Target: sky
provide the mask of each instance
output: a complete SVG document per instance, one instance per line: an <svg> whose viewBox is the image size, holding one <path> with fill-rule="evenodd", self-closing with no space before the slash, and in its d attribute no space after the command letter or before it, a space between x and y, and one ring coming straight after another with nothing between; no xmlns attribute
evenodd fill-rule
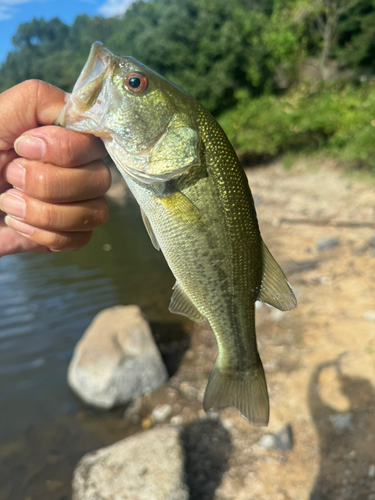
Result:
<svg viewBox="0 0 375 500"><path fill-rule="evenodd" d="M54 17L58 17L64 22L68 24L72 23L77 15L82 14L87 14L91 16L100 15L107 17L118 15L123 13L133 0L0 0L0 63L4 61L8 52L13 49L11 39L16 32L19 24L31 21L34 17L49 20Z"/></svg>

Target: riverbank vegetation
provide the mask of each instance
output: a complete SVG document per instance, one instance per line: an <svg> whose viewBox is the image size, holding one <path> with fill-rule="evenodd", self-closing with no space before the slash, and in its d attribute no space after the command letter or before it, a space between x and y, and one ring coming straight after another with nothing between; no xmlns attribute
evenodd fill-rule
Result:
<svg viewBox="0 0 375 500"><path fill-rule="evenodd" d="M91 43L99 38L112 51L133 56L174 82L195 97L217 117L240 154L258 157L270 157L283 153L323 151L349 161L355 166L375 171L375 4L373 0L202 0L151 0L134 2L123 16L112 18L78 16L70 27L56 18L49 21L41 19L20 25L13 39L14 49L0 68L0 91L28 78L40 78L70 91L86 60Z"/></svg>

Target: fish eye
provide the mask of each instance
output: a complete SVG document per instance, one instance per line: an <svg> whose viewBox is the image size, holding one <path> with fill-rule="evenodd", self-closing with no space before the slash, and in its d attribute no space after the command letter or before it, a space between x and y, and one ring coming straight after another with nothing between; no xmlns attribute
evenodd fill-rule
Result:
<svg viewBox="0 0 375 500"><path fill-rule="evenodd" d="M146 90L147 86L148 86L148 82L147 77L142 74L137 72L133 72L128 75L127 76L125 82L125 88L133 93L141 93Z"/></svg>

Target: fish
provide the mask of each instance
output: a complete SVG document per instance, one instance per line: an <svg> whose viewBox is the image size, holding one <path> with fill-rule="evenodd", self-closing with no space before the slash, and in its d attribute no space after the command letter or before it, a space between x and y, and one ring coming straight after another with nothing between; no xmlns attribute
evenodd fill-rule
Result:
<svg viewBox="0 0 375 500"><path fill-rule="evenodd" d="M296 298L283 272L264 243L260 234L254 203L247 178L234 150L219 124L199 102L175 85L130 56L117 56L104 47L102 43L96 41L92 46L88 59L75 85L68 101L54 123L79 132L94 134L102 139L108 152L140 206L143 221L154 247L162 252L176 280L169 307L171 312L184 315L197 323L208 322L214 332L218 346L218 357L209 377L203 400L205 412L233 406L253 425L267 425L269 420L269 400L264 370L258 351L255 327L255 301L262 301L283 311L296 307Z"/></svg>

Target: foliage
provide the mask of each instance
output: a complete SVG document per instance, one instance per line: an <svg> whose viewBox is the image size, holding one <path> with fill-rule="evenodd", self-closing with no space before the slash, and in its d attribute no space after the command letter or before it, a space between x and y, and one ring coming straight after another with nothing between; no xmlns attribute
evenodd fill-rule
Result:
<svg viewBox="0 0 375 500"><path fill-rule="evenodd" d="M55 18L47 22L42 19L20 25L13 40L16 50L10 53L1 68L0 89L4 89L28 78L42 78L67 90L71 89L86 58L92 42L99 39L115 52L128 54L140 60L184 89L199 100L210 110L217 113L235 103L234 93L237 88L246 87L255 96L266 90L275 90L274 73L280 62L289 65L296 62L300 51L299 34L301 30L295 27L281 7L281 0L256 1L240 0L180 0L154 0L148 2L138 1L133 3L122 18L107 19L78 16L71 28Z"/></svg>
<svg viewBox="0 0 375 500"><path fill-rule="evenodd" d="M101 39L105 42L117 26L118 19L103 19L98 17L90 18L85 15L77 17L73 25L69 27L57 18L48 21L35 19L31 22L21 24L13 38L13 44L17 49L9 53L5 62L1 67L0 74L0 92L18 83L31 78L36 78L44 80L56 85L65 90L70 91L80 72L86 60L91 43L97 39Z"/></svg>
<svg viewBox="0 0 375 500"><path fill-rule="evenodd" d="M371 77L375 72L375 0L230 0L136 0L123 16L112 18L78 16L70 27L56 18L49 21L41 19L20 25L13 39L14 48L0 68L0 91L29 78L40 78L67 90L71 90L87 58L90 46L96 40L100 40L114 52L132 55L181 87L196 98L215 115L221 115L221 121L237 149L242 153L273 155L290 151L324 149L346 158L374 165L374 88L371 84ZM315 65L323 78L329 77L333 59L337 73L328 81L304 80L308 65ZM369 84L359 85L359 79L368 80Z"/></svg>
<svg viewBox="0 0 375 500"><path fill-rule="evenodd" d="M367 84L358 87L339 82L333 84L301 85L292 89L280 99L270 94L254 99L242 91L238 96L239 102L236 108L221 114L220 122L239 154L272 155L301 151L306 152L322 149L341 158L369 165L375 170L375 85Z"/></svg>

